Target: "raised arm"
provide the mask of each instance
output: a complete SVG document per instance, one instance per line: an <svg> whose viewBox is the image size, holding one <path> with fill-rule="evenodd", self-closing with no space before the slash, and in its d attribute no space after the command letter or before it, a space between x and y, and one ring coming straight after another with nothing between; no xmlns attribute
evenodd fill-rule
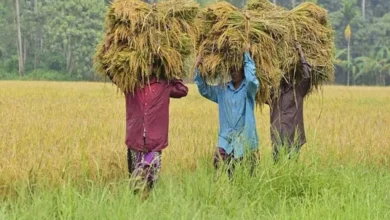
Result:
<svg viewBox="0 0 390 220"><path fill-rule="evenodd" d="M195 64L195 74L194 81L196 84L198 88L199 93L204 97L216 103L218 103L218 97L217 92L218 94L218 90L217 86L212 86L207 84L201 75L198 68L202 60L201 57L198 57Z"/></svg>
<svg viewBox="0 0 390 220"><path fill-rule="evenodd" d="M209 85L206 83L200 74L199 70L196 67L195 72L194 82L196 83L199 93L204 97L216 103L218 103L218 97L217 92L218 94L218 90L217 86Z"/></svg>
<svg viewBox="0 0 390 220"><path fill-rule="evenodd" d="M311 84L311 78L310 74L311 70L311 65L306 61L305 56L302 50L301 46L297 41L296 43L296 47L298 51L300 56L302 79L299 83L297 89L302 96L306 96L310 88Z"/></svg>
<svg viewBox="0 0 390 220"><path fill-rule="evenodd" d="M259 88L259 81L256 75L256 69L255 64L253 60L250 55L249 50L250 46L248 45L246 49L246 51L244 55L244 70L245 78L247 82L248 88L248 95L250 95L254 99Z"/></svg>
<svg viewBox="0 0 390 220"><path fill-rule="evenodd" d="M171 84L170 89L170 97L173 98L181 98L187 96L188 92L188 87L184 85L183 81L181 79L177 79L175 80L171 80L170 83Z"/></svg>

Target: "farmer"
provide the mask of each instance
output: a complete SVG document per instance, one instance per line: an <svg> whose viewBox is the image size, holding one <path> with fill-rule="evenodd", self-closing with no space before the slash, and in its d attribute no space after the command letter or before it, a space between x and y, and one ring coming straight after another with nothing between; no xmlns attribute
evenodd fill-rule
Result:
<svg viewBox="0 0 390 220"><path fill-rule="evenodd" d="M126 104L126 137L128 168L135 190L139 189L143 190L146 183L148 185L147 190L151 189L156 181L161 167L161 158L162 150L168 146L169 110L169 106L170 98L181 98L186 96L188 92L188 88L183 84L182 80L178 79L169 81L164 79L158 79L154 76L158 70L163 71L161 61L156 57L151 66L152 75L149 79L149 82L142 87L137 87L134 92L125 94ZM106 53L109 48L110 42L109 39L106 43ZM109 76L114 84L116 80Z"/></svg>
<svg viewBox="0 0 390 220"><path fill-rule="evenodd" d="M258 148L258 138L254 114L255 100L255 95L259 88L259 82L255 74L255 65L249 53L250 46L248 44L245 49L243 66L239 69L233 67L230 71L231 81L226 85L220 85L216 86L207 84L199 72L198 68L202 61L201 57L198 57L195 64L195 75L194 80L198 88L200 94L204 97L218 104L219 112L219 134L218 145L214 157L214 165L216 169L220 168L223 162L227 164L229 177L232 177L235 162L242 161L244 154L250 151L249 158L253 158ZM253 170L253 162L251 168Z"/></svg>
<svg viewBox="0 0 390 220"><path fill-rule="evenodd" d="M310 74L311 66L306 62L305 57L300 44L296 41L295 46L300 56L300 67L297 73L300 73L302 77L298 82L294 82L292 74L288 74L287 78L282 78L280 85L280 92L275 91L271 92L271 103L267 103L270 107L271 133L271 137L273 148L273 158L276 163L278 160L279 154L282 149L286 149L290 159L293 154L298 154L300 149L306 142L303 117L303 105L304 99L308 92L311 84L310 79Z"/></svg>

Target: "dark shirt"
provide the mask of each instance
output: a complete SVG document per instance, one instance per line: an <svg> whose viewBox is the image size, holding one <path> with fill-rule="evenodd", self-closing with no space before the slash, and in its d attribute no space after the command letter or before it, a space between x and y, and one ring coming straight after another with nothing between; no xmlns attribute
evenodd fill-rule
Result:
<svg viewBox="0 0 390 220"><path fill-rule="evenodd" d="M292 85L284 82L280 87L280 91L273 94L271 98L270 112L271 126L271 137L273 145L290 145L301 146L306 143L306 139L304 127L303 106L304 97L306 96L310 88L311 83L310 80L310 73L311 67L304 59L301 61L302 65L301 73L303 77L299 83Z"/></svg>

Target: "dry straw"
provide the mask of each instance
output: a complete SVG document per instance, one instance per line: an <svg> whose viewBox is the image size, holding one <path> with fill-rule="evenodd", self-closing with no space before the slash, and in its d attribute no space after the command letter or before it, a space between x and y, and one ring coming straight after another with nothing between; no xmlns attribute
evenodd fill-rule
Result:
<svg viewBox="0 0 390 220"><path fill-rule="evenodd" d="M278 55L281 62L281 68L284 73L294 74L295 79L300 80L301 74L295 70L299 69L299 55L294 47L294 41L298 41L302 46L303 51L308 61L312 67L311 75L313 88L318 88L323 84L334 80L334 66L333 62L334 52L334 32L330 24L326 10L312 3L306 2L289 11L281 7L276 6L267 0L256 0L251 2L247 5L247 9L261 13L264 18L273 22L282 24L288 28L288 36L278 46Z"/></svg>
<svg viewBox="0 0 390 220"><path fill-rule="evenodd" d="M198 51L198 55L203 56L203 62L200 67L200 71L208 81L213 81L217 80L225 82L230 78L229 73L231 69L242 70L243 60L243 49L247 43L251 44L251 52L257 67L262 67L257 69L257 75L261 83L261 88L257 95L256 99L258 103L264 103L268 96L269 85L276 85L281 76L280 61L277 55L278 51L277 45L285 40L283 40L288 33L288 29L284 26L263 18L259 12L251 11L248 18L245 13L228 3L224 2L218 2L204 9L199 17L202 22L203 22Z"/></svg>
<svg viewBox="0 0 390 220"><path fill-rule="evenodd" d="M161 61L161 66L156 74L158 78L162 77L168 79L182 77L186 71L184 63L186 58L194 51L195 41L197 35L194 23L199 7L197 3L193 1L179 0L166 1L153 6L138 0L116 0L112 4L107 13L106 18L106 33L104 41L98 46L95 58L95 63L98 71L105 77L109 74L113 77L113 80L123 92L133 92L136 86L144 86L151 75L151 65L157 57ZM107 52L105 52L105 43L107 39L111 44Z"/></svg>
<svg viewBox="0 0 390 220"><path fill-rule="evenodd" d="M196 44L198 54L204 58L200 70L206 80L213 82L225 82L230 78L229 73L232 69L241 70L243 63L243 49L248 42L251 46L250 51L257 67L257 76L260 80L261 88L256 97L257 104L263 104L269 97L269 91L271 87L278 88L280 79L288 74L293 75L296 80L300 81L299 64L299 56L294 46L294 40L301 44L308 61L312 66L312 88L317 88L324 83L331 81L334 75L333 61L334 39L334 34L329 22L326 10L312 3L303 3L290 11L274 5L267 0L250 1L243 11L225 2L217 2L204 9L198 14L199 6L195 1L176 0L166 1L153 6L137 0L116 0L111 6L106 15L106 32L105 39L111 42L110 48L105 53L105 43L99 45L95 59L95 63L99 72L106 76L110 73L114 81L123 92L133 92L136 86L143 86L152 74L150 66L157 57L161 60L161 66L155 75L169 79L185 76L185 60L193 53Z"/></svg>
<svg viewBox="0 0 390 220"><path fill-rule="evenodd" d="M290 11L274 5L267 0L258 0L249 2L244 12L226 2L217 2L204 9L200 14L198 23L202 30L198 39L198 55L203 56L203 62L199 69L207 80L225 82L230 78L229 73L231 69L241 69L243 64L243 48L248 43L252 44L250 51L257 67L257 75L261 83L261 88L256 97L257 104L263 104L269 97L269 87L278 88L280 79L288 74L293 74L296 80L300 80L300 74L296 71L300 65L299 56L294 45L295 40L300 43L308 61L313 67L311 74L313 87L317 88L322 84L332 80L334 74L333 63L334 35L329 23L326 11L313 3L304 3Z"/></svg>

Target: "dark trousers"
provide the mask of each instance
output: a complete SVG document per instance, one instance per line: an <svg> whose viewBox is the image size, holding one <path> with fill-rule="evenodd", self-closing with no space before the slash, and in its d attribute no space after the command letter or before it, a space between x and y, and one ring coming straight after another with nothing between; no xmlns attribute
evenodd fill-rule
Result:
<svg viewBox="0 0 390 220"><path fill-rule="evenodd" d="M136 161L136 155L129 149L127 149L127 156L128 170L129 176L130 178L135 169Z"/></svg>
<svg viewBox="0 0 390 220"><path fill-rule="evenodd" d="M236 165L242 163L243 159L243 157L238 158L234 158L234 153L228 154L226 152L223 148L217 148L215 153L214 156L214 166L216 170L218 170L225 165L226 166L228 175L230 179L232 179ZM256 165L257 160L256 159L256 153L252 153L249 157L250 163L250 170L252 176Z"/></svg>
<svg viewBox="0 0 390 220"><path fill-rule="evenodd" d="M288 155L288 159L292 159L293 158L298 159L299 154L301 147L301 145L297 144L291 144L286 141L286 142L277 143L273 143L273 159L276 164L279 160L280 158L280 153L283 152L287 154Z"/></svg>

